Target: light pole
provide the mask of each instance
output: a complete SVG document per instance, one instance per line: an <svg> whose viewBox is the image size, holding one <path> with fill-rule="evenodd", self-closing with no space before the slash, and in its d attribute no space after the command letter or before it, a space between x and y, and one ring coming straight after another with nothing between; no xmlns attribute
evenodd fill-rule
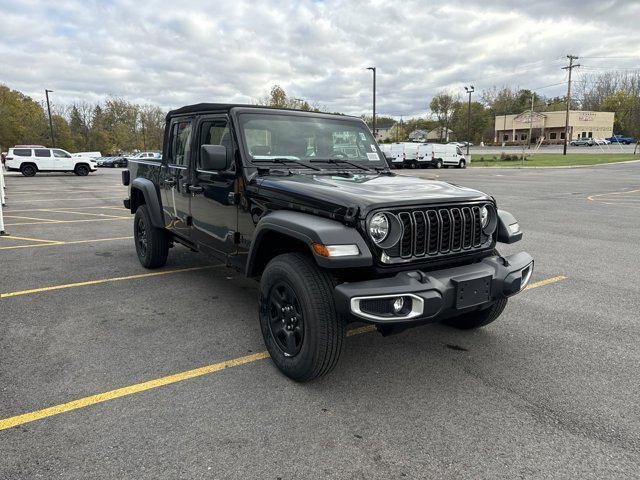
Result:
<svg viewBox="0 0 640 480"><path fill-rule="evenodd" d="M474 91L474 87L472 84L470 87L464 86L465 90L468 94L468 107L467 130L467 156L469 156L470 142L470 135L471 113L471 95Z"/></svg>
<svg viewBox="0 0 640 480"><path fill-rule="evenodd" d="M45 93L46 97L47 105L49 120L50 132L52 147L55 147L55 143L53 130L51 113L49 97L48 93L53 93L53 91L51 90L45 89Z"/></svg>
<svg viewBox="0 0 640 480"><path fill-rule="evenodd" d="M372 127L374 138L375 140L376 136L376 67L367 67L367 70L371 70L373 73L373 108Z"/></svg>

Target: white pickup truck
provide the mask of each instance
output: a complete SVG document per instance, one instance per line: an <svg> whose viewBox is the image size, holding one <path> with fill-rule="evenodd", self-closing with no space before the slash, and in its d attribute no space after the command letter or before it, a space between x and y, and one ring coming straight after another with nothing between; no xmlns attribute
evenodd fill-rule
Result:
<svg viewBox="0 0 640 480"><path fill-rule="evenodd" d="M74 157L68 152L64 150L55 148L35 147L15 147L8 150L5 166L10 171L19 171L25 176L29 177L34 176L39 172L72 172L79 176L85 176L97 170L97 165L94 158L86 157Z"/></svg>

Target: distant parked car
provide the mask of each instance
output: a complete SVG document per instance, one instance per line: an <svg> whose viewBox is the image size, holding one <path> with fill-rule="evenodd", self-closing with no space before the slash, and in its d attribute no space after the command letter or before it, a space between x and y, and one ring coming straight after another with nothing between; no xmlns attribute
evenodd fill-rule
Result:
<svg viewBox="0 0 640 480"><path fill-rule="evenodd" d="M117 156L113 157L103 157L97 160L97 165L101 167L107 167L111 168L118 167L126 167L128 163L126 158L122 156Z"/></svg>
<svg viewBox="0 0 640 480"><path fill-rule="evenodd" d="M602 138L594 138L593 140L596 145L606 145L612 143L606 139Z"/></svg>
<svg viewBox="0 0 640 480"><path fill-rule="evenodd" d="M572 140L570 143L571 146L588 146L590 147L596 144L593 138L579 138L575 140Z"/></svg>
<svg viewBox="0 0 640 480"><path fill-rule="evenodd" d="M471 142L465 141L460 142L456 142L452 141L453 142L448 142L449 145L455 145L461 148L467 147L467 145L469 146L473 146L475 145Z"/></svg>
<svg viewBox="0 0 640 480"><path fill-rule="evenodd" d="M153 159L157 160L162 158L162 154L159 152L148 151L146 152L141 152L137 154L130 156L126 157L128 158L135 159Z"/></svg>
<svg viewBox="0 0 640 480"><path fill-rule="evenodd" d="M634 138L632 137L625 137L621 135L615 135L606 139L613 143L619 143L627 145L634 143Z"/></svg>

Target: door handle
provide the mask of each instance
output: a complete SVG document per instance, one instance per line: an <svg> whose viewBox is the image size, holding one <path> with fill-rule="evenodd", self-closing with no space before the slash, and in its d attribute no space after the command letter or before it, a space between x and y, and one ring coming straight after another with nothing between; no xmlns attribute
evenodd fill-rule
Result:
<svg viewBox="0 0 640 480"><path fill-rule="evenodd" d="M176 185L176 181L172 179L164 179L162 182L164 186L172 187Z"/></svg>
<svg viewBox="0 0 640 480"><path fill-rule="evenodd" d="M193 195L199 194L204 192L204 188L202 186L196 185L189 185L188 188L189 192Z"/></svg>

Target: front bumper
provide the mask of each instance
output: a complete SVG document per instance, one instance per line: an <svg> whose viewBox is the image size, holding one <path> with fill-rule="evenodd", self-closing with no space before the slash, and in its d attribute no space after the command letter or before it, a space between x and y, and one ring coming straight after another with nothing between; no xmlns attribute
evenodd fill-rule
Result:
<svg viewBox="0 0 640 480"><path fill-rule="evenodd" d="M487 257L476 263L441 270L425 272L417 270L398 273L395 277L341 284L336 287L334 293L336 307L340 313L361 320L385 324L434 321L458 315L465 312L482 309L499 299L517 294L525 287L531 277L533 269L533 258L525 251L507 257L495 256ZM393 301L401 297L403 306L397 313L392 308Z"/></svg>

